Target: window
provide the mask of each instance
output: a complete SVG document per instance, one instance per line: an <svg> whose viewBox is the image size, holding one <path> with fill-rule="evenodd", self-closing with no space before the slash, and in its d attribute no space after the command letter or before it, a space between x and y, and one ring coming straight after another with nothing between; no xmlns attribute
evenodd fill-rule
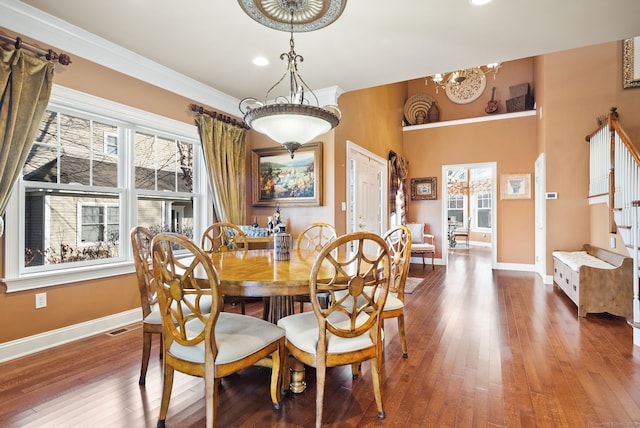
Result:
<svg viewBox="0 0 640 428"><path fill-rule="evenodd" d="M461 195L449 195L448 202L448 208L447 215L450 222L455 222L464 223L465 221L464 212L465 214L465 196Z"/></svg>
<svg viewBox="0 0 640 428"><path fill-rule="evenodd" d="M23 176L14 189L7 211L7 242L20 242L17 251L6 251L6 283L11 291L119 274L133 271L128 232L135 225L143 225L155 232L166 231L178 232L192 238L195 225L202 224L206 213L206 179L194 180L194 173L205 174L200 150L194 150L199 139L195 126L181 123L82 94L70 96L64 88L55 86L50 103L41 123L23 171Z"/></svg>
<svg viewBox="0 0 640 428"><path fill-rule="evenodd" d="M104 139L104 150L107 155L117 156L118 152L118 138L117 134L109 132L105 132L103 137Z"/></svg>
<svg viewBox="0 0 640 428"><path fill-rule="evenodd" d="M477 193L476 196L476 227L479 228L491 229L492 225L492 220L491 216L492 212L492 198L490 193Z"/></svg>

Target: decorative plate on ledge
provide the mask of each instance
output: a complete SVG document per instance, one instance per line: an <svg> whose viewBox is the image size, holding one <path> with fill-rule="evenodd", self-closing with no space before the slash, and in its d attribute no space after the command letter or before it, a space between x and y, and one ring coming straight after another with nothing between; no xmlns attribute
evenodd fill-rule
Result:
<svg viewBox="0 0 640 428"><path fill-rule="evenodd" d="M445 88L446 96L453 102L459 104L467 104L472 102L479 98L485 90L486 84L486 78L483 72L477 68L469 69L465 79L461 82L457 83L450 81Z"/></svg>
<svg viewBox="0 0 640 428"><path fill-rule="evenodd" d="M435 100L432 96L420 93L410 97L405 103L404 108L404 112L405 118L409 125L423 124L428 122L428 112Z"/></svg>

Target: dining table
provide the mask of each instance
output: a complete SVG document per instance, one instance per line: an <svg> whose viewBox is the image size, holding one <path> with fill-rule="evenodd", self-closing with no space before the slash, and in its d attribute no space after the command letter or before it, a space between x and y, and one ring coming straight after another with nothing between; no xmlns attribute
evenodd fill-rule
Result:
<svg viewBox="0 0 640 428"><path fill-rule="evenodd" d="M260 297L268 299L268 320L276 324L280 318L294 313L293 295L308 295L310 291L309 286L310 274L318 252L312 249L290 249L290 260L276 260L274 249L251 249L244 251L222 252L209 254L213 265L217 271L222 294L249 297ZM305 390L304 376L304 366L296 360L291 363L291 377L290 390L296 394ZM319 273L320 277L324 276L322 268ZM328 271L326 275L331 276Z"/></svg>

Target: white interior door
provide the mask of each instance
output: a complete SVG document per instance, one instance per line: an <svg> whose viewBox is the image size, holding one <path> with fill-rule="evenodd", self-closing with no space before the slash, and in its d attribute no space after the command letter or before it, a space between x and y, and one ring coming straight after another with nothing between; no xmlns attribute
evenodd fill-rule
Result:
<svg viewBox="0 0 640 428"><path fill-rule="evenodd" d="M382 158L351 142L347 142L347 149L348 177L347 184L347 197L348 201L347 214L347 232L368 231L382 235L387 229L387 162Z"/></svg>

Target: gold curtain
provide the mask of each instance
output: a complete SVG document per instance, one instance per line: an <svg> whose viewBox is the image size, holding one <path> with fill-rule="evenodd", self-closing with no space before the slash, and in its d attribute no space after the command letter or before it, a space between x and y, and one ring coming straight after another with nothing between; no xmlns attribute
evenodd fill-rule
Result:
<svg viewBox="0 0 640 428"><path fill-rule="evenodd" d="M198 127L214 203L214 207L218 221L242 225L245 224L246 214L246 183L245 166L246 158L245 145L245 129L204 114L197 114L194 119Z"/></svg>
<svg viewBox="0 0 640 428"><path fill-rule="evenodd" d="M4 215L13 186L20 175L27 157L33 144L34 138L50 98L53 80L54 64L48 61L26 54L21 50L7 50L0 47L0 88L2 92L0 100L0 165L2 169L0 173L0 215ZM3 230L3 221L0 217L0 224Z"/></svg>

